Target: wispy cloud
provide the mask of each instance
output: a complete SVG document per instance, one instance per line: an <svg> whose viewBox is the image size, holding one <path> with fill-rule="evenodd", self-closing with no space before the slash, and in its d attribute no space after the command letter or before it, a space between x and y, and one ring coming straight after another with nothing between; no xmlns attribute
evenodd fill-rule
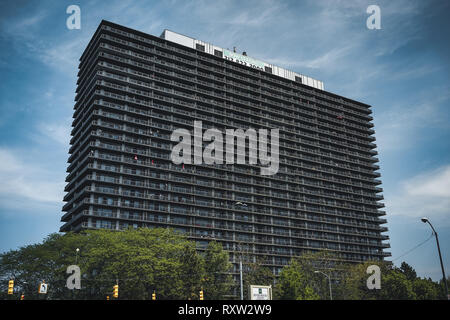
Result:
<svg viewBox="0 0 450 320"><path fill-rule="evenodd" d="M30 30L32 30L48 16L48 11L43 9L35 11L28 15L26 15L17 19L4 19L2 23L1 22L2 27L2 31L8 33L12 34L16 36L25 36L30 35Z"/></svg>
<svg viewBox="0 0 450 320"><path fill-rule="evenodd" d="M273 19L276 18L281 11L280 4L275 2L266 3L268 1L262 1L259 4L263 10L259 11L259 10L255 11L253 7L247 8L241 12L237 15L225 21L232 25L237 25L245 27L258 27L268 23Z"/></svg>
<svg viewBox="0 0 450 320"><path fill-rule="evenodd" d="M450 224L449 215L450 217L450 164L438 168L430 171L421 173L400 183L400 188L394 195L386 195L386 205L390 215L398 215L413 218L418 218L424 216L432 218L448 225Z"/></svg>
<svg viewBox="0 0 450 320"><path fill-rule="evenodd" d="M401 153L421 142L424 137L420 134L432 128L439 128L450 129L450 125L448 122L448 104L450 100L449 88L446 86L434 88L434 90L427 89L423 96L418 93L415 94L416 100L414 105L410 104L409 100L405 99L404 103L393 105L387 110L376 115L375 122L377 126L377 144L382 153L393 152Z"/></svg>
<svg viewBox="0 0 450 320"><path fill-rule="evenodd" d="M88 42L88 37L79 36L77 37L71 37L68 39L60 41L58 44L50 47L37 44L39 43L30 44L36 52L36 55L41 62L67 75L67 76L72 75L71 78L75 78L75 74L72 70L77 70L78 60L82 53L82 49Z"/></svg>
<svg viewBox="0 0 450 320"><path fill-rule="evenodd" d="M294 60L274 58L270 58L268 57L264 60L270 63L277 65L283 66L289 68L298 68L321 69L327 69L336 65L338 65L341 59L344 60L347 54L350 53L354 45L347 45L349 46L333 48L321 55L315 58L304 60Z"/></svg>
<svg viewBox="0 0 450 320"><path fill-rule="evenodd" d="M44 138L52 140L58 143L66 149L69 145L71 128L70 123L66 121L66 123L42 123L38 124L37 129L39 133L39 139Z"/></svg>
<svg viewBox="0 0 450 320"><path fill-rule="evenodd" d="M31 207L36 204L55 203L61 203L63 195L64 183L58 179L61 175L41 166L32 161L25 150L13 150L5 148L0 148L0 181L0 201L2 207Z"/></svg>

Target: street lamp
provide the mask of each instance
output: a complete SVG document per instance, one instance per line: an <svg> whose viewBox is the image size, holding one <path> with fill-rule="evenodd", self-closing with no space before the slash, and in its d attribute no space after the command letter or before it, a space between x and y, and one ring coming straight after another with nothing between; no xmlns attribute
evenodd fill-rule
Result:
<svg viewBox="0 0 450 320"><path fill-rule="evenodd" d="M74 264L78 264L77 263L78 254L80 250L79 248L76 248L76 263Z"/></svg>
<svg viewBox="0 0 450 320"><path fill-rule="evenodd" d="M420 220L424 223L428 223L431 227L435 236L437 244L438 251L439 255L442 272L443 278L446 294L448 300L450 300L450 297L448 291L447 278L446 280L445 272L442 259L439 242L438 237L438 235L434 228L428 219L429 218L424 217Z"/></svg>
<svg viewBox="0 0 450 320"><path fill-rule="evenodd" d="M329 284L330 296L330 300L334 300L332 298L332 294L331 281L330 277L326 274L320 271L314 271L314 273L319 273L323 274L327 279L328 277Z"/></svg>
<svg viewBox="0 0 450 320"><path fill-rule="evenodd" d="M241 300L245 300L243 298L243 278L242 261L242 252L241 252L239 257L239 261L240 277L240 292ZM245 207L247 207L247 204L243 203L239 201L235 203L235 205ZM241 246L240 249L242 250Z"/></svg>

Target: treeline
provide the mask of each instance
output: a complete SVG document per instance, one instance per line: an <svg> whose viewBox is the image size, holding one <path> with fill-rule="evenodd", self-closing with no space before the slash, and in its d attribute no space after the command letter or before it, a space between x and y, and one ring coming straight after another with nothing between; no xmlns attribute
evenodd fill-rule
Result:
<svg viewBox="0 0 450 320"><path fill-rule="evenodd" d="M430 278L426 279L418 277L415 270L404 261L399 268L389 262L369 261L359 264L345 264L338 262L333 254L326 252L311 253L292 259L289 265L283 268L275 288L275 296L279 299L294 299L303 300L330 299L329 278L331 279L331 296L337 300L438 300L446 298L445 289L443 281L435 282ZM367 280L373 274L367 271L370 265L377 265L380 269L380 289L368 289ZM450 276L446 281L450 283Z"/></svg>
<svg viewBox="0 0 450 320"><path fill-rule="evenodd" d="M130 229L120 232L101 230L86 231L81 233L51 234L40 244L31 245L0 255L0 283L1 299L13 298L6 295L8 280L15 278L15 299L23 293L27 299L104 299L108 296L112 297L113 286L119 281L119 299L150 299L154 291L159 299L198 299L201 287L210 300L224 298L224 293L229 292L232 282L229 272L231 266L228 255L218 243L211 242L202 255L196 250L195 243L169 229L156 228L156 229L141 228L134 230ZM66 288L66 281L69 276L66 272L68 265L78 265L81 270L81 290L70 290ZM38 285L43 280L48 284L48 295L38 294Z"/></svg>
<svg viewBox="0 0 450 320"><path fill-rule="evenodd" d="M42 243L26 246L0 255L0 299L19 299L22 294L28 299L92 299L105 300L107 295L112 299L113 285L119 283L119 299L150 300L154 291L157 299L165 299L198 300L201 289L206 300L228 299L239 298L238 283L234 283L231 275L232 269L228 254L219 243L211 242L203 252L196 249L195 242L187 240L184 236L170 229L154 228L156 229L140 228L117 232L105 230L90 230L79 233L51 234ZM245 253L241 253L244 263L244 298L248 298L248 288L249 284L264 285L272 285L274 299L330 299L328 275L332 281L331 286L333 299L445 299L443 283L437 283L429 279L418 278L413 268L403 262L399 269L388 263L372 262L361 264L346 265L341 263L329 252L306 253L291 260L290 264L284 267L277 279L265 265L263 260L255 263L246 263ZM368 290L366 283L367 279L370 275L366 273L367 265L376 264L381 268L381 290ZM69 290L65 285L69 276L66 272L68 265L79 265L81 272L81 290ZM44 295L38 293L38 285L43 281L48 284L48 293ZM9 279L14 279L14 295L7 295Z"/></svg>

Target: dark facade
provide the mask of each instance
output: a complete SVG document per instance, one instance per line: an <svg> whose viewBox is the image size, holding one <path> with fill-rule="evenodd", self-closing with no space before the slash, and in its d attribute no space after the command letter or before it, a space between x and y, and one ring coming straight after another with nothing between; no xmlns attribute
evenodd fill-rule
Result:
<svg viewBox="0 0 450 320"><path fill-rule="evenodd" d="M203 52L201 45L194 49L103 20L80 59L68 171L62 232L93 228L122 229L130 227L170 227L185 233L196 242L200 250L212 239L221 242L234 263L238 261L232 251L245 251L247 259L263 258L276 274L292 257L308 250L328 249L336 252L342 260L353 262L382 259L390 254L382 250L390 245L382 242L387 239L384 215L379 177L370 106L304 84L271 74L271 70L259 70ZM247 165L176 165L169 159L173 144L169 137L176 128L193 129L193 120L201 120L204 128L280 128L280 168L276 175L262 176L258 167Z"/></svg>

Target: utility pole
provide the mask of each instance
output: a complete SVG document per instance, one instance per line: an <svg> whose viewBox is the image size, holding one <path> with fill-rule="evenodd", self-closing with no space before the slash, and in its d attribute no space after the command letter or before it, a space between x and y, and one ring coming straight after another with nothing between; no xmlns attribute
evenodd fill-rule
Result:
<svg viewBox="0 0 450 320"><path fill-rule="evenodd" d="M447 281L443 264L438 237L438 235L434 228L428 219L428 218L423 217L421 220L422 222L427 223L431 226L432 229L435 236L436 241L437 245L440 262L443 278L444 285L445 291L446 296L447 300L450 300L450 294L449 296Z"/></svg>
<svg viewBox="0 0 450 320"><path fill-rule="evenodd" d="M242 256L240 256L240 292L241 300L245 300L243 298L243 279L242 262Z"/></svg>
<svg viewBox="0 0 450 320"><path fill-rule="evenodd" d="M240 296L241 300L244 300L243 293L243 277L242 258L242 246L238 244L240 253L239 256L239 261L240 279ZM247 204L240 201L239 201L235 203L236 206L247 207Z"/></svg>
<svg viewBox="0 0 450 320"><path fill-rule="evenodd" d="M320 273L324 275L328 280L329 284L330 298L330 300L333 300L332 295L331 280L331 278L326 274L320 271L314 271L314 273Z"/></svg>

